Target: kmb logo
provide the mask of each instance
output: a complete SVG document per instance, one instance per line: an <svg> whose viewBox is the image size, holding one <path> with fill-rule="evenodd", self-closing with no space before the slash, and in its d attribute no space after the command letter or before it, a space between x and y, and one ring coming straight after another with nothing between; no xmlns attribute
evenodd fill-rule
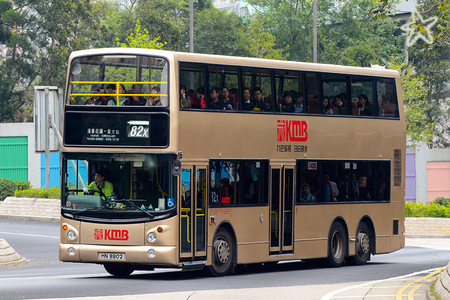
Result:
<svg viewBox="0 0 450 300"><path fill-rule="evenodd" d="M128 240L129 236L128 234L128 230L124 230L104 229L106 230L100 229L94 229L94 239L97 240Z"/></svg>
<svg viewBox="0 0 450 300"><path fill-rule="evenodd" d="M283 120L277 120L277 142L306 142L308 138L307 127L307 121Z"/></svg>

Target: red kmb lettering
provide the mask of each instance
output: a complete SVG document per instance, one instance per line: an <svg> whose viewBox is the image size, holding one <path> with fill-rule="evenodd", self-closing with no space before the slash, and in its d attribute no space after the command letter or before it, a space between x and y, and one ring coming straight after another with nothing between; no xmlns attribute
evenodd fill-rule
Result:
<svg viewBox="0 0 450 300"><path fill-rule="evenodd" d="M106 229L104 232L104 239L107 240L128 240L129 236L129 234L128 230L122 230Z"/></svg>
<svg viewBox="0 0 450 300"><path fill-rule="evenodd" d="M307 121L285 120L277 120L277 142L306 142L308 138L307 127Z"/></svg>

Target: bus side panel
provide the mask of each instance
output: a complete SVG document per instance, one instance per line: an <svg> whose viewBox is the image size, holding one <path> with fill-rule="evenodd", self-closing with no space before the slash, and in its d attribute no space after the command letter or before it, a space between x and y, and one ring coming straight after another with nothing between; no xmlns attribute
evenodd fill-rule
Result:
<svg viewBox="0 0 450 300"><path fill-rule="evenodd" d="M232 207L210 208L210 216L216 216L216 225L208 225L208 253L211 253L213 243L214 235L218 227L225 222L230 223L236 235L237 245L237 258L239 264L260 262L268 260L269 252L269 235L270 215L268 206L260 206L256 207ZM211 264L211 255L208 255L208 264Z"/></svg>
<svg viewBox="0 0 450 300"><path fill-rule="evenodd" d="M323 257L327 257L328 233L333 221L337 217L342 218L348 231L349 239L354 239L359 221L365 216L370 216L375 228L376 240L376 252L381 253L398 250L400 245L396 244L392 246L391 241L393 234L392 230L393 220L389 212L390 208L394 204L388 203L361 203L340 204L334 203L328 204L296 205L295 240L295 258L303 259ZM349 255L355 255L355 242L349 242ZM402 239L399 233L398 241Z"/></svg>

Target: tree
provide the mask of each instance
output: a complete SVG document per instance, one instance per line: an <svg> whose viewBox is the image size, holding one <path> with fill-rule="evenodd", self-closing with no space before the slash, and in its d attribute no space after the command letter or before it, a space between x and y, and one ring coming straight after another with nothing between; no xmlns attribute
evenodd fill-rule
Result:
<svg viewBox="0 0 450 300"><path fill-rule="evenodd" d="M243 23L239 16L232 12L225 11L221 11L215 8L209 8L197 14L196 21L194 28L194 46L195 52L203 53L229 55L240 56L248 56L245 44L249 41L245 41L244 34L241 29L243 27Z"/></svg>
<svg viewBox="0 0 450 300"><path fill-rule="evenodd" d="M119 38L116 38L119 47L125 47L146 48L151 49L157 49L161 50L168 42L160 42L161 37L157 37L153 39L150 38L146 29L141 30L140 22L138 19L135 26L135 32L130 34L126 39L126 43L121 43Z"/></svg>
<svg viewBox="0 0 450 300"><path fill-rule="evenodd" d="M436 1L429 1L431 2L427 9L422 12L428 13L432 13L437 16L437 27L438 32L432 34L434 41L441 42L450 45L450 0L438 0ZM372 20L377 20L391 14L395 14L396 10L395 7L396 1L392 0L373 0L374 6L370 8L369 12L372 13ZM421 32L425 33L428 29L422 23L414 24Z"/></svg>
<svg viewBox="0 0 450 300"><path fill-rule="evenodd" d="M276 38L269 32L263 30L263 22L259 19L251 20L248 26L248 30L245 30L246 39L245 48L249 53L249 55L253 57L262 58L284 60L289 56L284 49L273 49L276 44Z"/></svg>
<svg viewBox="0 0 450 300"><path fill-rule="evenodd" d="M10 122L14 120L14 116L18 110L28 102L26 91L37 74L34 64L36 55L36 51L30 39L33 35L33 26L30 25L35 21L35 17L27 12L24 6L18 6L14 7L12 2L8 1L0 0L0 44L3 44L4 57L0 59L0 105L2 108L0 111L0 122Z"/></svg>
<svg viewBox="0 0 450 300"><path fill-rule="evenodd" d="M409 145L414 147L421 142L428 144L432 141L436 134L437 130L437 120L431 120L426 113L433 109L433 105L426 100L427 92L428 94L427 87L424 81L424 76L417 73L411 65L394 60L389 66L392 69L399 71L401 77L405 115L407 133Z"/></svg>

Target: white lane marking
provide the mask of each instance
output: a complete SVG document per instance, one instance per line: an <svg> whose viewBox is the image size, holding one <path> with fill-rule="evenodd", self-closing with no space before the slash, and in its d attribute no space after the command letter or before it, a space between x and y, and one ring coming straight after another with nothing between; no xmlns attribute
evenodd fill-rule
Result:
<svg viewBox="0 0 450 300"><path fill-rule="evenodd" d="M329 300L333 298L339 298L337 297L333 297L336 295L343 292L353 289L358 288L369 285L387 281L400 279L415 276L424 273L429 273L439 269L443 267L438 267L440 268L435 268L421 271L401 276L395 277L379 280L368 282L361 284L340 289L329 293L325 295L320 299L323 300Z"/></svg>
<svg viewBox="0 0 450 300"><path fill-rule="evenodd" d="M0 234L5 234L16 235L27 236L34 237L51 238L59 239L59 236L50 236L42 235L30 234L20 233L8 232L4 232L0 231Z"/></svg>

